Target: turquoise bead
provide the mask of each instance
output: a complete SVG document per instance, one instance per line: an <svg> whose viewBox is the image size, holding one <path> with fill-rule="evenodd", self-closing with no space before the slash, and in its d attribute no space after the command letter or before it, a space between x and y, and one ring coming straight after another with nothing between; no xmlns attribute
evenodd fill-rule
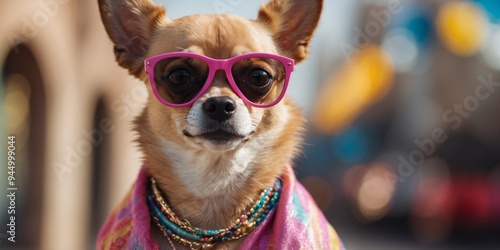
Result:
<svg viewBox="0 0 500 250"><path fill-rule="evenodd" d="M162 227L166 228L169 235L173 233L182 238L200 242L202 238L214 237L212 243L228 241L231 236L235 235L236 230L242 227L243 220L249 221L254 219L257 226L262 223L275 208L279 200L282 187L281 181L277 180L274 186L265 189L257 203L252 208L253 213L249 212L244 216L240 216L240 223L234 225L229 231L225 232L218 230L206 230L194 229L192 233L183 229L178 225L165 216L154 200L151 188L148 192L147 200L150 207L150 213L158 219ZM261 210L262 214L255 218ZM223 236L219 236L222 232Z"/></svg>

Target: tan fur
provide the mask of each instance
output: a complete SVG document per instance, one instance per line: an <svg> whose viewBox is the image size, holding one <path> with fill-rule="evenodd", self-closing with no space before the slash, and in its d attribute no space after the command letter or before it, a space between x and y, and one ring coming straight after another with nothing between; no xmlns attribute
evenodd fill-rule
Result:
<svg viewBox="0 0 500 250"><path fill-rule="evenodd" d="M231 89L224 74L218 73L209 90L193 106L201 103L213 95L228 96L238 101L238 109L247 109L255 129L244 141L228 147L212 149L185 136L182 132L189 126L187 117L192 108L170 108L160 103L153 94L141 63L147 57L174 51L191 51L215 58L228 58L248 52L258 52L279 53L301 62L307 55L310 39L317 24L322 6L322 0L294 0L288 1L274 0L261 8L258 21L253 21L230 15L193 15L170 21L163 13L163 8L156 6L147 0L99 0L102 18L107 31L115 45L118 63L138 78L144 81L149 91L149 98L145 110L135 121L139 144L145 155L145 165L153 175L175 211L194 226L205 228L226 228L244 211L248 209L261 191L271 184L283 173L286 166L298 152L304 124L304 120L298 108L287 98L273 108L260 109L244 104ZM162 235L156 231L156 237L162 245L167 243ZM190 180L200 180L195 183L185 183ZM134 21L123 22L128 18L134 18ZM238 242L227 246L233 248Z"/></svg>
<svg viewBox="0 0 500 250"><path fill-rule="evenodd" d="M275 0L270 2L259 10L258 21L266 24L274 34L279 46L283 49L283 53L287 56L295 59L296 63L305 59L309 53L310 41L318 24L319 19L322 9L323 1L316 1L298 0L294 1L280 0Z"/></svg>

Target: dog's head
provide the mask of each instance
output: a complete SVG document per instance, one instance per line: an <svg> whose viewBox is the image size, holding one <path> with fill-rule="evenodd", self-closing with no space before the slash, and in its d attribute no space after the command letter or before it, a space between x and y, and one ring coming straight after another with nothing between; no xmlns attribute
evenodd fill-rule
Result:
<svg viewBox="0 0 500 250"><path fill-rule="evenodd" d="M211 64L202 57L196 58L162 58L157 62L147 61L144 66L144 60L155 56L173 52L185 52L210 57L206 59L227 59L250 53L259 52L285 56L299 62L307 57L310 40L317 25L322 7L322 0L272 0L261 8L257 20L249 20L231 15L194 15L172 20L166 16L164 8L154 4L149 0L99 0L101 15L106 29L114 45L114 51L119 64L147 84L150 94L146 113L153 133L172 142L194 148L218 152L230 151L241 146L260 130L269 131L286 119L286 114L281 113L283 102L264 108L258 106L267 104L279 98L285 81L285 67L294 67L289 63L271 58L245 58L233 64L225 73L221 68L216 69L217 63ZM207 79L212 66L214 74L201 94L200 91ZM148 65L152 66L149 78L144 69ZM191 101L190 105L176 106L174 105ZM237 87L231 86L232 80Z"/></svg>
<svg viewBox="0 0 500 250"><path fill-rule="evenodd" d="M252 203L256 195L270 185L282 174L298 149L301 139L303 120L299 109L288 100L282 98L295 63L307 58L310 40L317 25L322 8L322 0L273 0L261 7L257 20L249 20L231 15L194 15L172 20L168 19L164 9L147 0L99 0L99 7L105 28L113 43L116 60L133 75L145 82L149 92L149 97L146 108L136 121L136 129L139 134L138 141L145 155L145 165L180 216L203 228L217 228L226 226Z"/></svg>

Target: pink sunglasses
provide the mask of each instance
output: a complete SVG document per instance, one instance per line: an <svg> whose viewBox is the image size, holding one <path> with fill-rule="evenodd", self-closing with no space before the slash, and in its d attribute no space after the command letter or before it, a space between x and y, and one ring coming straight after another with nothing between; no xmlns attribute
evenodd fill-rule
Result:
<svg viewBox="0 0 500 250"><path fill-rule="evenodd" d="M283 56L266 53L249 53L226 59L215 59L199 54L188 52L173 52L150 57L144 61L146 71L149 77L152 89L158 100L166 106L175 107L185 107L190 106L206 92L212 83L217 71L223 70L232 89L244 102L255 107L264 108L273 106L280 102L284 96L288 86L291 73L294 69L294 60Z"/></svg>

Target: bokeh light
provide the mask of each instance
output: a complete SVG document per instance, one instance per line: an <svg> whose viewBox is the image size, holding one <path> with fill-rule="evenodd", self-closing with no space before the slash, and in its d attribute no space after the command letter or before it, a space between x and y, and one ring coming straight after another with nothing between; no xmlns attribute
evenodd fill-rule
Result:
<svg viewBox="0 0 500 250"><path fill-rule="evenodd" d="M368 135L360 128L354 126L349 128L334 138L332 143L333 149L334 154L343 162L349 164L358 163L365 159L368 154L370 145Z"/></svg>
<svg viewBox="0 0 500 250"><path fill-rule="evenodd" d="M433 25L432 16L427 6L418 1L413 3L407 3L408 7L403 9L403 12L399 15L394 15L394 20L389 27L388 31L382 42L382 46L392 59L395 68L398 73L407 73L416 69L417 63L423 53L428 51L429 45L433 37Z"/></svg>
<svg viewBox="0 0 500 250"><path fill-rule="evenodd" d="M438 34L446 48L453 53L462 56L469 56L477 52L482 46L485 40L487 33L487 22L484 13L475 4L468 2L461 2L453 1L443 5L438 14L436 23Z"/></svg>
<svg viewBox="0 0 500 250"><path fill-rule="evenodd" d="M3 123L4 129L8 134L17 134L16 140L17 148L23 149L26 145L29 135L29 131L30 104L29 102L31 91L29 82L23 75L13 74L6 79L5 94L3 102L3 109L4 119L9 123Z"/></svg>
<svg viewBox="0 0 500 250"><path fill-rule="evenodd" d="M383 49L376 45L370 45L360 50L351 60L338 70L326 84L319 94L319 98L312 118L313 123L318 130L324 133L338 133L352 123L367 106L385 97L392 85L394 74L394 68L390 59Z"/></svg>
<svg viewBox="0 0 500 250"><path fill-rule="evenodd" d="M496 70L500 70L500 25L490 25L489 39L487 41L482 51L482 55L488 65L492 68Z"/></svg>
<svg viewBox="0 0 500 250"><path fill-rule="evenodd" d="M27 79L23 76L19 75L12 75L6 80L7 84L5 92L5 97L3 105L5 119L10 122L4 124L6 130L12 132L18 132L25 125L29 112L29 83Z"/></svg>
<svg viewBox="0 0 500 250"><path fill-rule="evenodd" d="M496 0L474 0L474 2L483 7L483 8L488 15L489 19L494 23L500 23L500 1Z"/></svg>
<svg viewBox="0 0 500 250"><path fill-rule="evenodd" d="M375 163L368 169L364 175L357 193L357 203L360 214L368 221L374 221L383 218L389 210L391 201L395 190L395 183L387 176L392 176L394 173L390 165L383 163Z"/></svg>
<svg viewBox="0 0 500 250"><path fill-rule="evenodd" d="M417 62L419 54L419 48L416 41L414 36L408 30L402 29L397 29L388 33L382 45L385 50L390 56L393 61L395 68L398 72L408 72L412 70L415 66Z"/></svg>
<svg viewBox="0 0 500 250"><path fill-rule="evenodd" d="M420 179L415 196L415 203L411 212L410 223L414 235L419 241L430 244L438 242L445 238L449 233L453 216L452 211L455 202L452 193L452 184L450 180L450 168L440 158L430 158L419 170L419 175Z"/></svg>

